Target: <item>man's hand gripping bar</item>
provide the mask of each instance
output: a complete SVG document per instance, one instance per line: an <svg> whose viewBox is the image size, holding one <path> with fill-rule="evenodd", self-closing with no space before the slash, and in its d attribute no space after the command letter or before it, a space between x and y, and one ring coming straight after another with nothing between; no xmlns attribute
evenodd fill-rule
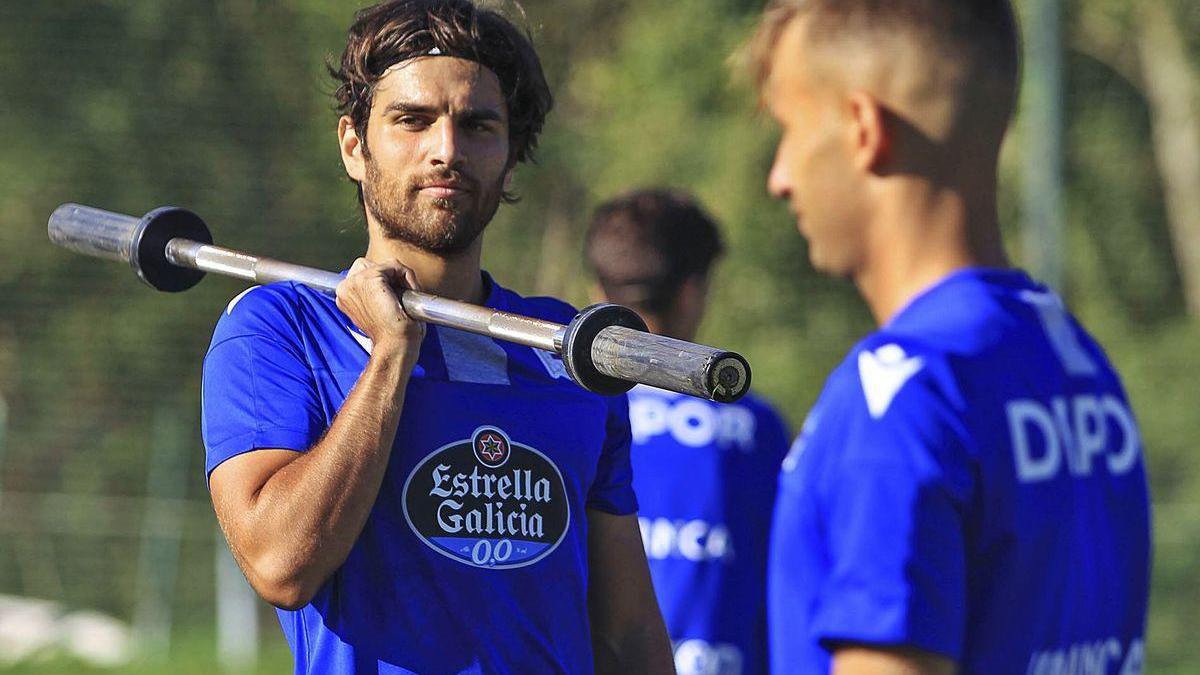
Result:
<svg viewBox="0 0 1200 675"><path fill-rule="evenodd" d="M588 390L609 396L622 393L639 383L720 402L734 402L747 391L751 377L749 363L737 353L648 333L645 324L633 310L616 304L597 304L584 309L566 326L407 289L400 298L404 311L414 318L559 354L571 379ZM48 227L51 242L82 254L129 263L143 281L160 291L174 292L188 290L210 272L264 284L283 280L301 283L332 296L342 277L337 273L260 257L213 245L208 227L198 215L176 207L160 207L139 218L74 204L63 204L50 217Z"/></svg>

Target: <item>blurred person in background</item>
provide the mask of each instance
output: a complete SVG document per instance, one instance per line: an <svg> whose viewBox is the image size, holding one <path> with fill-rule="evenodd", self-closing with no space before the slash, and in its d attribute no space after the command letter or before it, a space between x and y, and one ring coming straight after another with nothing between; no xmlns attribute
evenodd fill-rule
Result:
<svg viewBox="0 0 1200 675"><path fill-rule="evenodd" d="M359 188L368 227L368 247L338 288L336 301L295 282L255 287L234 299L220 318L203 368L203 428L212 501L232 551L255 590L276 608L299 673L428 673L669 672L672 660L640 541L629 461L630 432L625 397L600 398L570 382L558 358L529 348L416 321L405 315L397 296L407 287L565 324L576 311L554 298L522 298L480 271L482 232L503 200L516 164L529 158L552 102L540 62L526 35L500 15L462 0L395 0L359 11L336 67L339 147L346 172Z"/></svg>
<svg viewBox="0 0 1200 675"><path fill-rule="evenodd" d="M654 586L674 646L676 667L681 675L728 675L766 672L766 560L768 535L780 464L787 450L788 432L783 421L766 403L750 394L735 404L719 404L640 385L629 392L633 440L632 457L641 528ZM712 268L724 249L716 223L689 194L665 189L634 190L597 207L586 236L585 257L596 278L596 297L635 308L652 332L693 341L704 314Z"/></svg>
<svg viewBox="0 0 1200 675"><path fill-rule="evenodd" d="M773 528L769 580L772 669L779 673L1138 673L1142 668L1150 563L1149 501L1139 432L1117 374L1102 350L1051 291L1010 266L1002 248L997 212L997 166L1001 145L1018 96L1019 35L1009 0L778 0L767 9L750 49L764 103L782 133L768 181L769 192L789 204L817 270L853 281L879 325L831 375L784 464Z"/></svg>

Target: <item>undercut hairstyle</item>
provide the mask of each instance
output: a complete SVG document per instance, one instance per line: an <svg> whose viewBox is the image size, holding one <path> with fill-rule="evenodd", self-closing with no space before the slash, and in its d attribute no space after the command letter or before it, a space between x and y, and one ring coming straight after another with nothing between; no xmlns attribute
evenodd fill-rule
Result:
<svg viewBox="0 0 1200 675"><path fill-rule="evenodd" d="M468 0L389 0L360 10L348 32L347 44L339 62L329 64L329 72L338 84L334 94L337 114L349 116L366 153L366 135L376 84L394 64L433 53L474 61L497 75L507 106L510 148L510 164L532 160L538 137L553 101L541 64L527 32L517 28L510 20L496 11L479 7Z"/></svg>
<svg viewBox="0 0 1200 675"><path fill-rule="evenodd" d="M656 314L668 313L673 307L682 283L691 277L706 276L724 249L717 224L701 207L692 196L682 191L663 189L644 189L627 193L602 204L596 208L585 238L585 257L605 295L612 301Z"/></svg>
<svg viewBox="0 0 1200 675"><path fill-rule="evenodd" d="M853 50L887 49L887 43L876 39L883 35L902 35L935 58L952 60L966 67L963 91L958 92L960 109L994 118L1006 127L1015 109L1020 77L1020 35L1011 0L771 0L746 51L752 75L761 92L770 75L776 45L787 26L800 17L811 18L807 38L817 46L838 41Z"/></svg>

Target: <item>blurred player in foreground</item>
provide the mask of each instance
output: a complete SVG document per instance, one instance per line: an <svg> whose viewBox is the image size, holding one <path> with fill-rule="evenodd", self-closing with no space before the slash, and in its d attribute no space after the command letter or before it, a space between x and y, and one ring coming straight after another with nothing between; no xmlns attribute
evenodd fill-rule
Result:
<svg viewBox="0 0 1200 675"><path fill-rule="evenodd" d="M727 675L766 672L766 560L768 535L780 464L787 450L788 432L780 417L763 402L750 395L736 404L722 405L640 385L629 393L633 441L632 456L642 535L655 589L675 650L676 667L681 675ZM704 314L711 268L723 250L717 225L688 194L665 190L640 190L619 197L596 208L586 240L586 258L597 279L597 296L635 308L655 333L692 341Z"/></svg>
<svg viewBox="0 0 1200 675"><path fill-rule="evenodd" d="M784 465L773 529L769 582L772 664L778 673L992 673L1140 673L1149 578L1150 522L1140 434L1119 380L1101 349L1065 309L1058 296L1007 264L997 222L997 159L1017 96L1019 49L1014 16L1008 0L781 0L768 8L751 49L765 105L783 131L767 187L794 211L815 268L853 281L881 328L861 341L829 379Z"/></svg>
<svg viewBox="0 0 1200 675"><path fill-rule="evenodd" d="M463 0L393 0L359 12L337 70L338 140L346 172L359 185L368 226L368 251L352 265L334 300L295 283L254 287L234 300L220 319L204 367L204 434L213 503L232 550L254 589L276 607L299 673L518 673L669 672L671 657L640 541L628 456L630 439L625 398L592 395L569 380L560 361L541 351L411 320L396 295L407 287L545 319L567 322L575 310L551 298L521 298L480 271L482 232L497 210L516 164L530 157L551 101L540 62L526 36L506 19Z"/></svg>

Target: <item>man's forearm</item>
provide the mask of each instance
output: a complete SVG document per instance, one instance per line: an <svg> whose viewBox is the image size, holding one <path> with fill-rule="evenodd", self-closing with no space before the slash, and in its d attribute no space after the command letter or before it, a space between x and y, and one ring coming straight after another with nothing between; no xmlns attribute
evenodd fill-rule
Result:
<svg viewBox="0 0 1200 675"><path fill-rule="evenodd" d="M626 630L620 635L605 635L594 631L592 636L595 670L598 675L616 674L633 672L652 673L674 673L674 661L669 641L659 619L655 616L655 621Z"/></svg>
<svg viewBox="0 0 1200 675"><path fill-rule="evenodd" d="M343 563L360 534L378 494L389 459L403 405L405 389L412 366L402 352L377 348L324 437L306 452L275 471L248 502L229 534L231 543L255 588L274 604L305 605L325 580Z"/></svg>
<svg viewBox="0 0 1200 675"><path fill-rule="evenodd" d="M674 672L674 660L667 632L654 594L636 515L618 516L588 509L588 541L589 577L588 600L595 668L598 675L634 672L652 674Z"/></svg>

